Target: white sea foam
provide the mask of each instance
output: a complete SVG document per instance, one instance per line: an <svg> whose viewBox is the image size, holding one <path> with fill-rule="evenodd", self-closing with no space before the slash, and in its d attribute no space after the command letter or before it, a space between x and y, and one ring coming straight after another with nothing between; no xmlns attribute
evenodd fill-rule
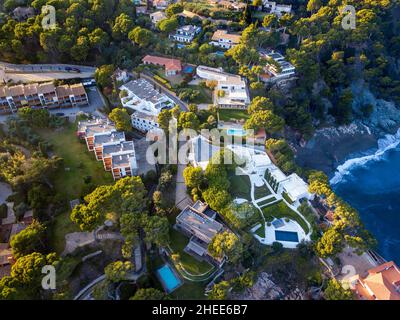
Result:
<svg viewBox="0 0 400 320"><path fill-rule="evenodd" d="M357 167L363 166L367 163L371 161L378 161L382 159L387 151L397 147L400 143L400 128L395 135L387 135L383 138L378 140L378 150L373 154L347 160L346 162L339 166L337 168L334 175L330 181L331 184L335 184L340 182L343 178L345 176L351 173L351 169L352 170Z"/></svg>

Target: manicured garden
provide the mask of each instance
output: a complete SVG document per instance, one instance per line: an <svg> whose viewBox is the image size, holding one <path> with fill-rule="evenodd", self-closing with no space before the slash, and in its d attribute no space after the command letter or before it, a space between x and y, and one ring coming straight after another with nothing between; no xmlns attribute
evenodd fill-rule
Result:
<svg viewBox="0 0 400 320"><path fill-rule="evenodd" d="M233 198L242 198L251 201L251 186L249 177L246 175L236 175L233 173L229 176L230 186L230 190L229 190Z"/></svg>
<svg viewBox="0 0 400 320"><path fill-rule="evenodd" d="M271 198L266 199L259 202L257 202L257 204L260 208L261 207L268 205L268 204L273 202L277 200L275 197L271 197Z"/></svg>
<svg viewBox="0 0 400 320"><path fill-rule="evenodd" d="M222 109L219 109L218 112L219 120L222 121L228 121L243 120L247 120L249 117L249 115L246 110L223 109Z"/></svg>
<svg viewBox="0 0 400 320"><path fill-rule="evenodd" d="M309 228L306 222L294 211L287 206L284 201L280 201L278 202L273 204L269 206L262 208L262 211L267 222L268 221L272 221L274 217L275 218L287 218L295 221L302 227L306 234L310 233L309 232Z"/></svg>
<svg viewBox="0 0 400 320"><path fill-rule="evenodd" d="M290 198L288 194L285 192L283 192L282 195L285 200L290 204L293 204L293 202Z"/></svg>
<svg viewBox="0 0 400 320"><path fill-rule="evenodd" d="M261 237L261 238L265 238L265 224L263 221L261 224L261 227L256 230L255 233L257 235Z"/></svg>
<svg viewBox="0 0 400 320"><path fill-rule="evenodd" d="M267 196L271 194L271 193L267 186L264 183L264 185L259 187L255 186L254 191L254 197L256 200Z"/></svg>
<svg viewBox="0 0 400 320"><path fill-rule="evenodd" d="M185 269L185 271L193 275L198 275L206 273L215 268L208 263L209 262L204 261L200 261L196 259L184 251L184 249L189 242L189 238L184 236L183 234L176 230L170 227L170 247L174 254L178 253L180 257L180 262L181 266Z"/></svg>

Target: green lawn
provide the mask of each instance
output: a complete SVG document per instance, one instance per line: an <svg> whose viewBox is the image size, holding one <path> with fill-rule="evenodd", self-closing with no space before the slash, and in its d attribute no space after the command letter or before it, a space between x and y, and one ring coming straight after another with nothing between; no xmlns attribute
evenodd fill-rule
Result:
<svg viewBox="0 0 400 320"><path fill-rule="evenodd" d="M92 182L96 185L112 184L113 180L111 173L105 171L102 162L96 160L94 153L88 151L85 143L80 141L76 135L76 124L70 124L62 130L46 129L42 129L38 132L44 139L52 144L54 153L64 159L65 170L55 178L55 187L61 194L65 195L66 199L70 200L78 198L81 194L84 184L83 178L87 176L91 176Z"/></svg>
<svg viewBox="0 0 400 320"><path fill-rule="evenodd" d="M256 234L262 238L266 237L265 236L265 223L263 222L262 221L261 226L260 228L256 230L255 234Z"/></svg>
<svg viewBox="0 0 400 320"><path fill-rule="evenodd" d="M223 109L222 109L220 109L218 110L219 120L222 121L228 121L243 120L247 120L249 117L249 115L246 110Z"/></svg>
<svg viewBox="0 0 400 320"><path fill-rule="evenodd" d="M205 287L210 280L203 282L193 282L185 281L184 284L177 289L170 295L172 299L181 300L203 300L207 298L204 295Z"/></svg>
<svg viewBox="0 0 400 320"><path fill-rule="evenodd" d="M54 185L58 193L64 196L67 201L79 198L85 184L83 178L91 175L93 184L98 185L109 184L113 182L111 173L104 171L102 163L96 160L94 154L87 151L86 144L81 142L76 135L76 124L70 124L62 129L41 129L37 131L39 135L48 142L52 144L54 154L63 158L65 166L65 170L59 173L54 180ZM50 245L57 253L61 253L64 249L65 243L64 238L67 233L79 231L79 229L70 219L70 210L57 216L51 229L50 240Z"/></svg>
<svg viewBox="0 0 400 320"><path fill-rule="evenodd" d="M273 202L277 200L275 197L270 198L259 202L256 204L261 207L262 206L267 205L269 203Z"/></svg>
<svg viewBox="0 0 400 320"><path fill-rule="evenodd" d="M204 261L199 261L190 255L183 251L189 241L189 238L185 236L181 233L170 227L170 246L174 253L179 253L180 257L180 261L183 268L188 272L194 275L197 275L205 273L209 271L213 268L208 262Z"/></svg>
<svg viewBox="0 0 400 320"><path fill-rule="evenodd" d="M264 185L260 187L255 187L254 194L254 198L256 199L260 199L267 196L271 194L270 190L268 188L266 185Z"/></svg>
<svg viewBox="0 0 400 320"><path fill-rule="evenodd" d="M293 202L285 191L284 193L283 191L282 195L285 200L290 204L293 204Z"/></svg>
<svg viewBox="0 0 400 320"><path fill-rule="evenodd" d="M229 176L230 186L230 192L233 197L242 198L251 201L251 194L250 196L251 191L250 180L248 176L246 175L235 175L234 173Z"/></svg>
<svg viewBox="0 0 400 320"><path fill-rule="evenodd" d="M297 222L302 227L306 234L308 234L309 230L309 229L305 221L295 212L288 207L283 201L280 201L272 205L262 208L262 209L264 216L267 221L272 221L273 218L288 218L293 220Z"/></svg>
<svg viewBox="0 0 400 320"><path fill-rule="evenodd" d="M200 93L199 97L192 103L196 103L198 104L202 103L211 104L213 103L212 95L212 91L210 89L202 87L203 86L197 85L189 85L188 87L195 90L198 90Z"/></svg>

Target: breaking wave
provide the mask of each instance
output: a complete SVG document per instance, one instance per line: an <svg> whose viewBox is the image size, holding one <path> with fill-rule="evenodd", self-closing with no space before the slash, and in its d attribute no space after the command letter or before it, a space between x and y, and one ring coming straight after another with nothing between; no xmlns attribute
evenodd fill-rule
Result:
<svg viewBox="0 0 400 320"><path fill-rule="evenodd" d="M395 135L387 135L383 138L378 140L378 150L373 154L351 159L347 160L346 162L339 166L337 168L333 177L331 178L330 183L333 185L339 183L346 175L350 174L353 169L357 167L363 166L367 163L371 161L378 161L382 159L387 151L396 148L400 143L400 128Z"/></svg>

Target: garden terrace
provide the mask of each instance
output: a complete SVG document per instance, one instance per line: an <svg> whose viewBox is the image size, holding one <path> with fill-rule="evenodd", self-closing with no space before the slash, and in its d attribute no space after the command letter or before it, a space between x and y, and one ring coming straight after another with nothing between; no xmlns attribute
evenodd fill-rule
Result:
<svg viewBox="0 0 400 320"><path fill-rule="evenodd" d="M249 115L246 110L225 109L224 109L219 109L218 112L218 117L219 121L223 121L227 122L230 121L234 121L247 120L249 117Z"/></svg>
<svg viewBox="0 0 400 320"><path fill-rule="evenodd" d="M287 206L284 201L279 201L279 202L272 204L261 209L266 220L267 221L271 221L275 218L280 219L278 218L283 218L283 219L287 218L296 221L303 229L306 234L310 233L309 232L309 228L306 222L294 211Z"/></svg>
<svg viewBox="0 0 400 320"><path fill-rule="evenodd" d="M251 187L250 180L249 176L245 175L236 175L234 171L228 178L230 182L230 192L234 198L242 198L251 201Z"/></svg>

